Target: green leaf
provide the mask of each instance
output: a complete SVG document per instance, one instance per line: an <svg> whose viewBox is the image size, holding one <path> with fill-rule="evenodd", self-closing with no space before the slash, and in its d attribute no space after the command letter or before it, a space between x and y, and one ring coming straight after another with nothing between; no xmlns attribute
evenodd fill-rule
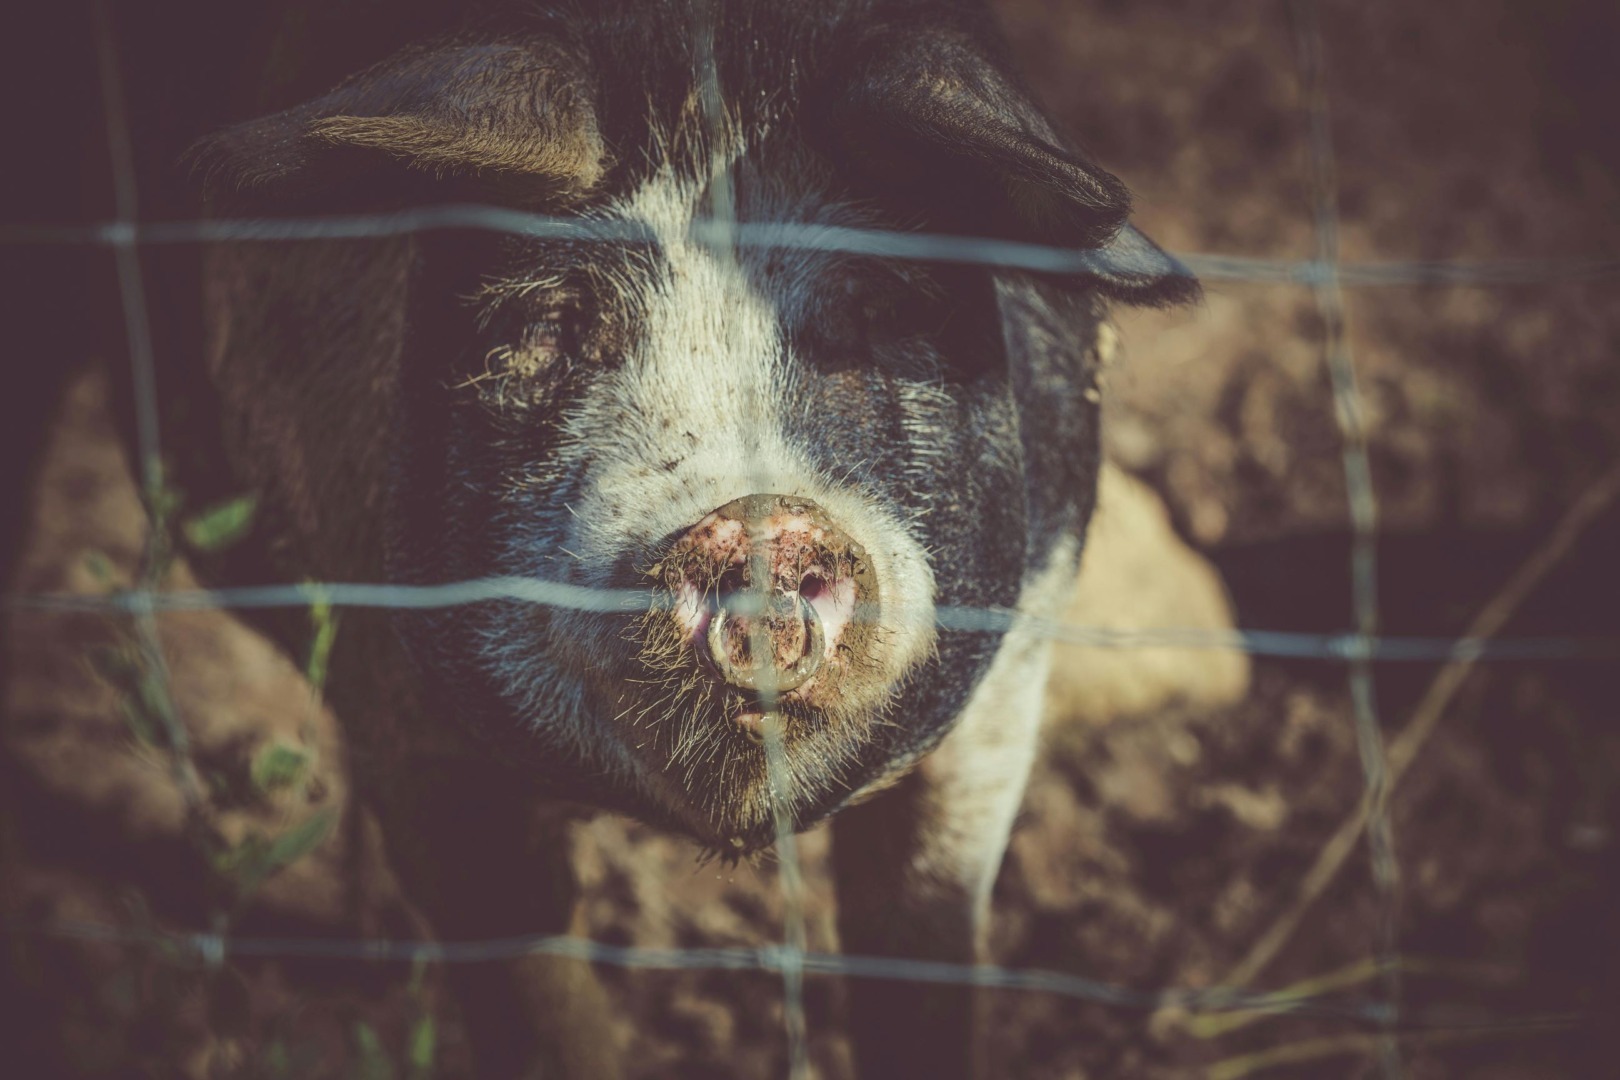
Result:
<svg viewBox="0 0 1620 1080"><path fill-rule="evenodd" d="M189 545L199 551L211 553L224 550L242 539L250 530L257 503L256 495L249 493L212 506L186 519L181 526L182 532Z"/></svg>
<svg viewBox="0 0 1620 1080"><path fill-rule="evenodd" d="M262 879L262 871L270 844L269 840L260 833L251 833L234 847L214 852L211 859L214 869L222 875L237 879L242 891L247 892Z"/></svg>
<svg viewBox="0 0 1620 1080"><path fill-rule="evenodd" d="M156 462L154 472L150 479L155 481L155 487L150 483L143 488L148 502L147 508L153 519L154 526L159 529L165 528L172 517L177 513L184 502L184 495L178 488L170 485L161 462Z"/></svg>
<svg viewBox="0 0 1620 1080"><path fill-rule="evenodd" d="M270 1042L265 1052L265 1071L268 1075L277 1079L292 1076L292 1067L291 1058L285 1042L278 1038Z"/></svg>
<svg viewBox="0 0 1620 1080"><path fill-rule="evenodd" d="M331 833L336 817L336 809L328 809L315 814L278 837L269 849L268 856L273 870L289 865L308 854L325 841Z"/></svg>
<svg viewBox="0 0 1620 1080"><path fill-rule="evenodd" d="M412 1032L409 1047L409 1060L413 1078L426 1078L431 1074L436 1048L436 1029L432 1015L424 1015L417 1022Z"/></svg>
<svg viewBox="0 0 1620 1080"><path fill-rule="evenodd" d="M215 870L234 879L241 894L245 896L253 892L273 874L308 854L330 835L336 816L335 809L328 809L311 816L272 841L259 834L252 834L235 847L214 857Z"/></svg>
<svg viewBox="0 0 1620 1080"><path fill-rule="evenodd" d="M86 570L94 579L97 585L110 589L116 585L115 572L112 562L106 554L92 549L84 554L83 563Z"/></svg>
<svg viewBox="0 0 1620 1080"><path fill-rule="evenodd" d="M355 1027L355 1040L359 1059L356 1075L360 1080L393 1080L395 1073L394 1067L374 1030L363 1021L357 1021Z"/></svg>
<svg viewBox="0 0 1620 1080"><path fill-rule="evenodd" d="M310 617L315 631L306 668L306 678L317 691L323 690L328 675L330 658L338 626L338 614L326 598L317 593L317 598L311 606Z"/></svg>
<svg viewBox="0 0 1620 1080"><path fill-rule="evenodd" d="M281 743L270 743L261 748L255 755L250 766L251 781L256 790L265 793L295 785L303 779L309 767L310 755L300 748Z"/></svg>

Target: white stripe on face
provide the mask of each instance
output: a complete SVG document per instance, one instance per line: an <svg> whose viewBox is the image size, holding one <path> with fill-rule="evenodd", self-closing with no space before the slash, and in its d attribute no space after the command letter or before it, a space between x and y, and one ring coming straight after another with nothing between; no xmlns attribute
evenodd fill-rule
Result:
<svg viewBox="0 0 1620 1080"><path fill-rule="evenodd" d="M782 331L784 314L807 309L810 274L778 274L783 296L760 291L731 254L693 242L689 230L703 203L701 186L665 171L654 177L619 207L617 214L646 225L659 245L660 269L638 285L639 295L617 299L635 306L640 318L634 352L597 382L567 421L568 445L582 481L567 544L584 583L603 583L626 555L640 552L692 525L716 508L747 494L766 493L810 498L870 554L878 583L887 675L894 680L926 655L933 641L933 578L918 540L876 500L823 477L796 447L785 422L794 412L795 384L802 377Z"/></svg>

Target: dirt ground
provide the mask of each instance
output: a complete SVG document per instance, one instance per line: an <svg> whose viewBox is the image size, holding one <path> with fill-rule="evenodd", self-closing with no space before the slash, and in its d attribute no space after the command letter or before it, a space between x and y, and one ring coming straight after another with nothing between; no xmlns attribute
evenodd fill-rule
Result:
<svg viewBox="0 0 1620 1080"><path fill-rule="evenodd" d="M993 955L1000 965L1064 972L1135 991L1221 986L1299 898L1303 879L1365 790L1344 663L1257 657L1240 701L1215 692L1102 707L1069 680L994 895ZM1390 796L1403 970L1398 1045L1407 1077L1506 1080L1614 1076L1620 954L1620 703L1613 650L1606 659L1490 661L1469 673ZM197 928L229 878L245 932L297 934L332 922L319 868L378 859L363 819L320 830L344 797L342 751L306 682L307 673L222 614L162 622L168 647L190 641L198 713L239 716L201 749L214 768L209 865L175 852L181 814L158 758L140 752L140 686L119 688L128 632L90 620L12 614L6 631L14 669L80 686L70 698L9 701L1 899L11 920ZM1397 635L1457 635L1620 462L1620 282L1611 277L1475 287L1386 285L1348 291L1348 340L1359 375L1378 507L1381 631ZM1562 260L1620 255L1620 14L1600 2L1380 1L1323 5L1322 22L1344 260ZM1157 493L1176 532L1220 570L1243 627L1335 633L1351 625L1348 506L1317 303L1309 287L1213 280L1196 310L1122 315L1123 353L1106 390L1108 454ZM1294 33L1287 5L1105 0L998 0L1015 60L1053 113L1138 193L1138 224L1174 251L1302 260L1317 249ZM10 1020L72 1041L83 1075L427 1075L455 1075L466 1059L437 971L359 962L178 964L149 948L12 936L12 963L46 990ZM1005 1076L1113 1078L1357 1076L1377 1067L1377 1027L1342 1014L1383 991L1370 969L1383 908L1361 843L1249 987L1325 993L1335 1015L1197 1016L1017 989L995 993L993 1061ZM756 946L782 938L776 866L699 864L695 848L628 822L603 818L579 828L578 862L588 890L584 927L597 941L648 946ZM603 969L635 1076L754 1077L785 1075L781 982L773 973ZM134 565L139 506L115 490L116 446L90 442L60 475L59 515L43 547L96 546L107 565L37 564L31 585L94 591ZM1592 517L1507 622L1502 636L1616 636L1620 513L1611 504ZM804 989L817 1075L850 1076L840 980L811 975ZM1375 709L1387 739L1407 728L1439 668L1428 661L1375 664ZM801 837L811 948L835 950L825 834ZM29 772L71 723L99 753ZM39 851L31 821L71 813L74 852ZM113 746L127 761L85 801L83 773ZM403 910L351 933L409 937L412 917ZM1111 655L1066 652L1059 663L1091 673Z"/></svg>

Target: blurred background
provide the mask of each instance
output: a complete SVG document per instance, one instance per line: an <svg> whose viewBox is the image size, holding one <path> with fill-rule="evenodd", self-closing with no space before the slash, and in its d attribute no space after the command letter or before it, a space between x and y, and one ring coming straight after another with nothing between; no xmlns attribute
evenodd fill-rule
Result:
<svg viewBox="0 0 1620 1080"><path fill-rule="evenodd" d="M1137 991L1239 985L1357 1006L1387 992L1374 963L1390 911L1402 960L1396 1044L1405 1076L1499 1080L1613 1075L1620 940L1620 671L1608 659L1493 660L1443 675L1439 661L1376 663L1373 703L1386 739L1409 756L1392 777L1387 809L1399 876L1391 896L1378 888L1359 833L1340 864L1322 861L1366 790L1345 663L1204 650L1064 648L1058 661L1047 744L994 895L993 956L1006 967L1050 969ZM1507 615L1501 637L1613 637L1620 628L1620 514L1613 499L1620 456L1620 280L1583 273L1583 261L1620 256L1620 8L1575 0L1375 0L1319 6L1342 260L1360 267L1442 261L1507 267L1509 282L1483 285L1346 284L1344 336L1357 371L1377 508L1380 632L1458 636L1487 608ZM222 611L161 617L174 697L207 783L207 859L152 733L164 720L126 626L98 617L7 613L0 892L8 926L8 1037L83 1075L450 1076L467 1067L454 1011L433 966L232 956L212 965L174 946L42 936L25 929L47 924L199 931L225 910L232 933L413 937L422 927L393 889L367 822L347 810L342 747L316 692L338 615L312 615L309 655L292 660ZM1104 401L1108 473L1096 535L1069 617L1085 625L1342 632L1352 627L1349 504L1318 295L1307 285L1213 277L1195 310L1124 314ZM1307 261L1318 253L1312 147L1302 91L1297 20L1286 3L1205 4L1190 0L995 0L1016 64L1061 124L1138 194L1138 225L1173 252ZM997 1074L1038 1077L1304 1077L1379 1074L1380 1027L1341 1015L1205 1014L1009 989L994 995ZM692 846L615 819L574 826L588 900L580 932L612 945L756 946L782 939L782 906L775 864L700 864ZM97 592L134 581L146 521L107 413L104 378L76 384L58 422L15 590ZM785 1075L781 979L771 972L606 969L634 1076L747 1077ZM170 585L252 527L250 506L179 507ZM805 985L812 1059L819 1076L849 1076L840 979L811 975ZM824 834L802 838L811 948L836 948ZM361 880L376 898L364 925L345 925L340 883Z"/></svg>

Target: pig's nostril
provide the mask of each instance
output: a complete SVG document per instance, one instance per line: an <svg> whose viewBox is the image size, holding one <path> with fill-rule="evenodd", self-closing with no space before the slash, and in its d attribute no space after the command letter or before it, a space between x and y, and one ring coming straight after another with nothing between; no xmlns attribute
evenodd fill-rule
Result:
<svg viewBox="0 0 1620 1080"><path fill-rule="evenodd" d="M826 588L826 582L819 574L812 572L804 576L799 585L799 594L807 601L813 601L823 594Z"/></svg>
<svg viewBox="0 0 1620 1080"><path fill-rule="evenodd" d="M825 633L819 613L800 593L772 595L757 614L741 604L742 613L722 606L709 622L706 636L709 655L722 679L732 686L763 694L784 693L803 685L820 668L825 648Z"/></svg>

